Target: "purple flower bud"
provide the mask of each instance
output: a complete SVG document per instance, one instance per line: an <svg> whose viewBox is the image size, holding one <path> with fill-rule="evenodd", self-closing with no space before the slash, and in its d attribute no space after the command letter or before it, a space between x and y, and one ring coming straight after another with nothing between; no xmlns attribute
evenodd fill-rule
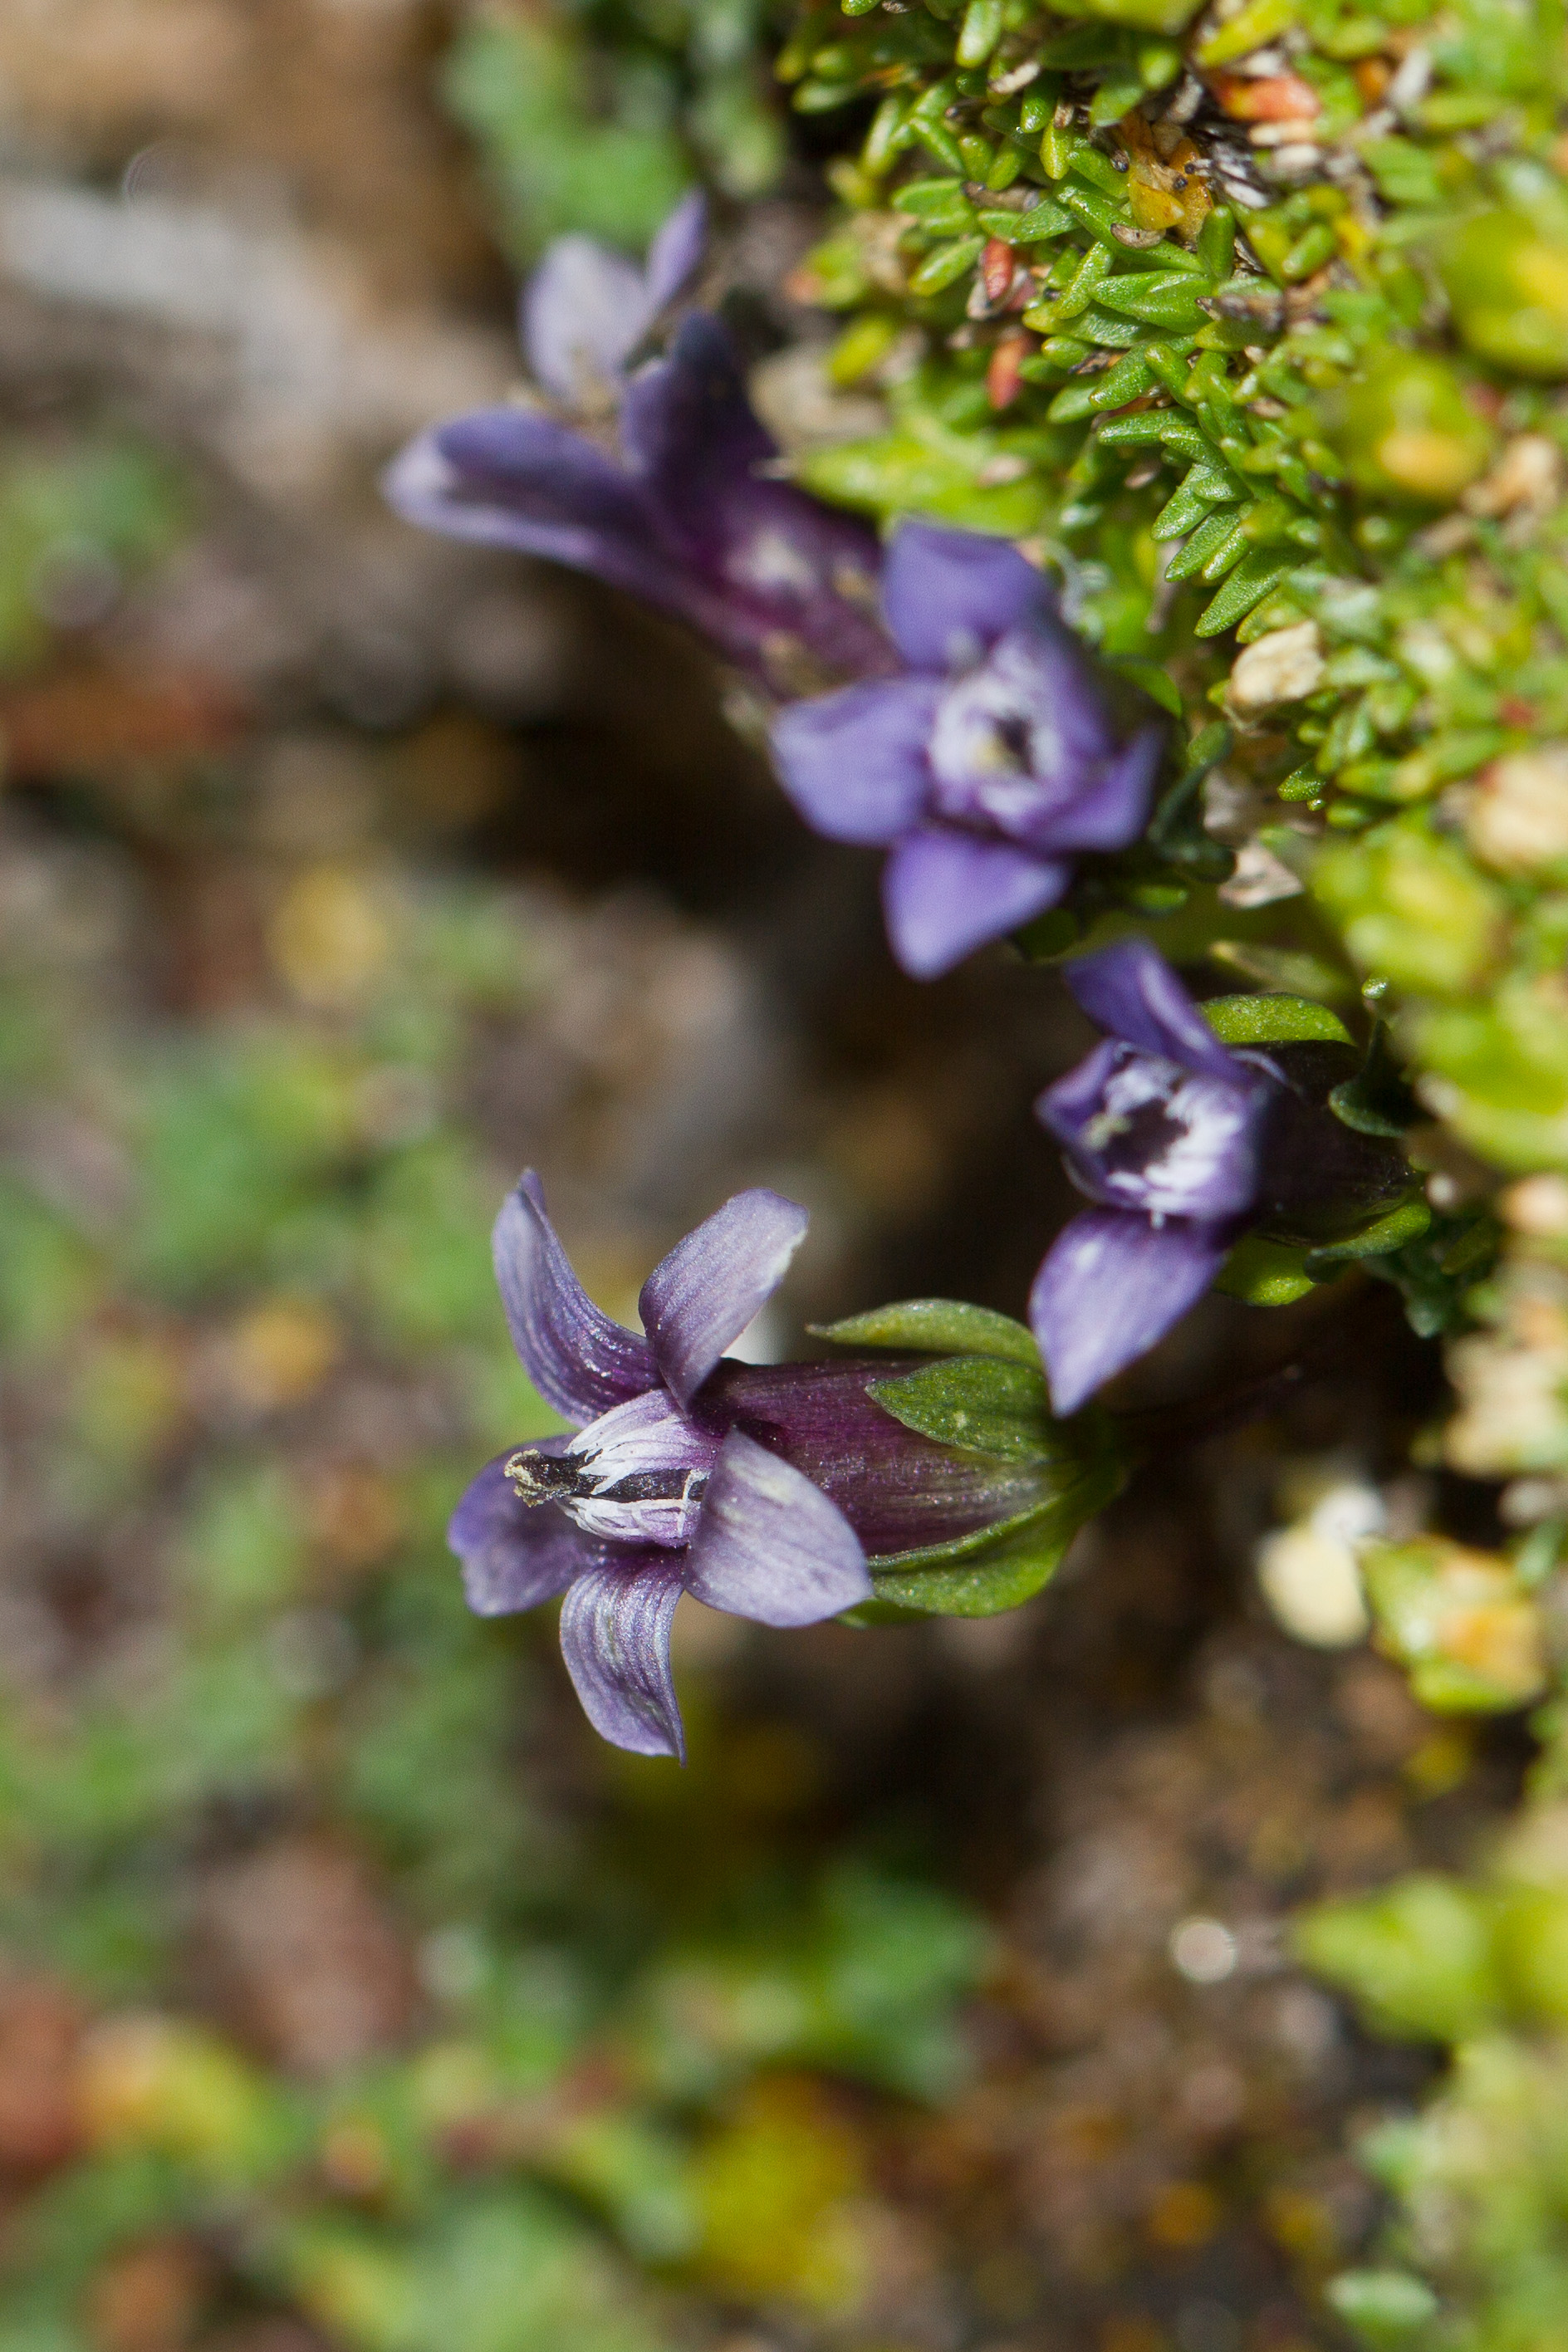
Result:
<svg viewBox="0 0 1568 2352"><path fill-rule="evenodd" d="M1242 1231L1264 1222L1304 1232L1337 1204L1386 1199L1402 1186L1402 1161L1386 1145L1346 1129L1324 1106L1329 1087L1342 1075L1338 1048L1310 1045L1232 1050L1221 1043L1158 953L1144 940L1128 940L1063 967L1069 989L1109 1035L1084 1061L1039 1097L1037 1113L1061 1143L1071 1179L1095 1205L1069 1222L1045 1257L1032 1290L1030 1313L1058 1413L1073 1413L1100 1385L1154 1345L1204 1293Z"/></svg>
<svg viewBox="0 0 1568 2352"><path fill-rule="evenodd" d="M677 1245L648 1278L639 1301L646 1338L610 1320L584 1294L546 1213L538 1178L527 1173L503 1208L494 1234L497 1275L518 1355L541 1394L574 1425L572 1434L522 1446L489 1463L464 1495L448 1530L471 1606L481 1614L509 1613L564 1593L560 1633L566 1664L590 1720L607 1739L644 1754L682 1754L682 1730L669 1671L668 1630L680 1592L772 1626L805 1625L870 1598L867 1556L909 1551L963 1536L1039 1504L1043 1484L1033 1465L951 1449L904 1425L868 1392L921 1359L753 1367L721 1358L775 1288L806 1228L803 1210L762 1188L737 1195Z"/></svg>
<svg viewBox="0 0 1568 2352"><path fill-rule="evenodd" d="M1146 704L1130 731L1118 720L1110 683L1058 618L1048 585L1014 548L993 537L908 523L897 532L884 564L882 593L887 627L907 667L900 677L860 683L784 709L774 723L773 742L784 788L807 823L830 838L889 847L882 890L890 940L899 961L916 977L932 977L1058 902L1070 882L1074 853L1122 846L1142 833L1166 730Z"/></svg>
<svg viewBox="0 0 1568 2352"><path fill-rule="evenodd" d="M513 404L478 411L427 429L401 452L384 478L385 496L405 520L446 534L530 553L588 572L680 618L778 694L813 691L826 683L886 675L898 662L875 611L880 550L873 530L773 477L779 449L752 410L736 352L719 320L698 311L682 321L668 353L626 376L622 371L701 257L701 200L687 198L655 238L646 272L583 237L552 246L522 299L522 334L539 381L570 407L619 408L619 454L542 412Z"/></svg>

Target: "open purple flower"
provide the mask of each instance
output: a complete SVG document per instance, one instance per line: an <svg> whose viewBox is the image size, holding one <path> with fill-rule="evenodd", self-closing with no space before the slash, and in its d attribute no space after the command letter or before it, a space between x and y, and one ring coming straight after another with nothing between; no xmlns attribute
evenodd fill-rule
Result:
<svg viewBox="0 0 1568 2352"><path fill-rule="evenodd" d="M608 1740L645 1754L682 1753L682 1733L668 1656L670 1623L681 1591L772 1625L804 1625L847 1608L871 1592L861 1544L838 1507L801 1473L736 1428L721 1433L700 1425L689 1410L696 1392L778 1284L806 1227L805 1211L762 1188L737 1195L675 1247L647 1278L639 1301L646 1338L607 1318L583 1292L546 1213L539 1180L528 1172L503 1206L493 1235L496 1273L515 1347L538 1391L576 1428L572 1437L524 1447L487 1465L459 1504L449 1530L473 1606L484 1614L517 1610L564 1592L560 1632L565 1662L590 1720Z"/></svg>
<svg viewBox="0 0 1568 2352"><path fill-rule="evenodd" d="M1204 1293L1262 1195L1265 1134L1283 1082L1267 1061L1230 1051L1215 1036L1163 960L1144 940L1128 940L1063 967L1072 994L1109 1034L1080 1065L1039 1097L1037 1113L1062 1144L1072 1181L1097 1204L1071 1220L1047 1252L1033 1287L1029 1311L1058 1413L1074 1412L1101 1383L1152 1347Z"/></svg>
<svg viewBox="0 0 1568 2352"><path fill-rule="evenodd" d="M984 535L908 522L897 532L883 565L882 601L888 629L906 665L902 676L858 683L784 709L773 724L773 744L785 790L808 824L829 838L889 847L882 891L889 937L899 961L916 977L931 977L1056 904L1069 885L1074 853L1123 846L1142 832L1166 730L1145 704L1130 731L1117 720L1108 680L1058 619L1047 583L1009 543Z"/></svg>
<svg viewBox="0 0 1568 2352"><path fill-rule="evenodd" d="M481 1615L512 1613L563 1593L560 1636L566 1664L591 1722L610 1741L647 1755L682 1754L684 1740L669 1669L669 1629L680 1591L772 1627L804 1626L869 1598L867 1555L894 1555L943 1543L1014 1516L1041 1500L1041 1474L1035 1465L956 1451L923 1436L878 1403L869 1390L910 1365L895 1358L756 1367L721 1358L776 1286L806 1227L805 1212L763 1188L738 1194L679 1244L647 1278L639 1299L646 1337L618 1326L593 1305L575 1278L530 1172L505 1203L495 1230L495 1267L513 1339L530 1379L575 1431L499 1455L473 1480L448 1529L470 1604Z"/></svg>
<svg viewBox="0 0 1568 2352"><path fill-rule="evenodd" d="M1077 1001L1108 1034L1102 1045L1039 1097L1036 1112L1061 1143L1071 1179L1095 1205L1071 1220L1047 1252L1033 1287L1029 1311L1058 1413L1073 1413L1098 1387L1153 1346L1205 1292L1238 1237L1254 1227L1310 1249L1365 1228L1368 1217L1407 1194L1410 1178L1401 1151L1386 1139L1354 1131L1333 1113L1328 1095L1356 1066L1348 1037L1227 1048L1151 944L1131 938L1063 967Z"/></svg>
<svg viewBox="0 0 1568 2352"><path fill-rule="evenodd" d="M521 342L532 373L546 390L569 407L589 410L616 402L626 362L662 312L688 285L703 258L707 222L706 199L696 190L682 199L656 233L644 268L590 236L573 233L552 240L522 293L519 320Z"/></svg>
<svg viewBox="0 0 1568 2352"><path fill-rule="evenodd" d="M530 553L588 572L682 619L778 693L811 691L826 682L887 674L897 663L875 611L880 546L868 524L826 507L773 474L779 449L753 413L732 342L718 319L695 311L680 325L668 353L622 380L621 369L695 265L700 250L701 217L688 199L656 237L646 274L583 238L554 246L523 299L523 335L540 381L571 404L619 393L619 457L548 415L517 404L483 409L429 428L403 450L384 478L388 500L407 520L447 534Z"/></svg>

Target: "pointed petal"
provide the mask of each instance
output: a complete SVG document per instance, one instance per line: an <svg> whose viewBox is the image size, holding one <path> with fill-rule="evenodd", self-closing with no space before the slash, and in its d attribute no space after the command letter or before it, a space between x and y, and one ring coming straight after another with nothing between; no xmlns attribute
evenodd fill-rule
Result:
<svg viewBox="0 0 1568 2352"><path fill-rule="evenodd" d="M1091 1210L1075 1217L1057 1238L1038 1271L1030 1298L1030 1319L1046 1363L1054 1410L1062 1416L1076 1412L1100 1386L1151 1349L1204 1294L1226 1255L1235 1230L1170 1219L1157 1228L1148 1218L1112 1210Z"/></svg>
<svg viewBox="0 0 1568 2352"><path fill-rule="evenodd" d="M686 613L689 600L682 566L666 544L642 488L585 438L545 417L511 407L478 411L426 432L405 448L383 476L383 490L395 509L410 522L456 537L540 556L590 573L666 608Z"/></svg>
<svg viewBox="0 0 1568 2352"><path fill-rule="evenodd" d="M736 1429L726 1438L711 1477L687 1564L687 1588L710 1606L777 1628L816 1622L871 1597L871 1585L861 1544L842 1512L804 1474Z"/></svg>
<svg viewBox="0 0 1568 2352"><path fill-rule="evenodd" d="M556 397L570 405L578 405L613 382L647 326L650 307L642 274L631 262L589 236L573 233L551 243L526 287L520 305L522 342L532 374Z"/></svg>
<svg viewBox="0 0 1568 2352"><path fill-rule="evenodd" d="M1047 583L1010 542L994 536L908 521L896 531L884 563L882 598L887 626L905 661L913 668L940 673L971 665L1010 628L1052 602Z"/></svg>
<svg viewBox="0 0 1568 2352"><path fill-rule="evenodd" d="M668 1659L670 1627L683 1585L681 1554L618 1549L605 1552L572 1584L561 1612L560 1636L565 1664L589 1721L606 1740L637 1754L674 1756L684 1762L684 1735Z"/></svg>
<svg viewBox="0 0 1568 2352"><path fill-rule="evenodd" d="M1039 837L1053 852L1118 848L1137 838L1143 831L1165 739L1165 730L1155 724L1144 730L1104 766L1097 782L1050 819Z"/></svg>
<svg viewBox="0 0 1568 2352"><path fill-rule="evenodd" d="M1084 1011L1110 1035L1186 1067L1245 1085L1250 1075L1219 1042L1163 958L1144 940L1129 937L1090 956L1070 960L1062 968L1066 983Z"/></svg>
<svg viewBox="0 0 1568 2352"><path fill-rule="evenodd" d="M925 807L931 782L925 754L943 687L936 678L907 677L851 686L842 691L785 706L773 723L772 744L784 790L805 824L829 839L885 846L915 824Z"/></svg>
<svg viewBox="0 0 1568 2352"><path fill-rule="evenodd" d="M453 1514L447 1531L448 1547L462 1563L464 1588L469 1608L482 1617L525 1611L564 1591L591 1552L578 1529L552 1505L525 1507L503 1474L510 1453L492 1459L470 1484ZM563 1451L564 1439L538 1442L540 1451Z"/></svg>
<svg viewBox="0 0 1568 2352"><path fill-rule="evenodd" d="M807 1211L765 1187L738 1193L676 1245L647 1278L638 1307L662 1378L683 1405L689 1404L693 1394L779 1284L807 1228Z"/></svg>
<svg viewBox="0 0 1568 2352"><path fill-rule="evenodd" d="M906 835L892 849L883 874L882 894L889 937L899 963L915 978L933 978L946 971L979 945L1002 937L1058 901L1070 877L1068 866L1018 846L941 826L931 826Z"/></svg>
<svg viewBox="0 0 1568 2352"><path fill-rule="evenodd" d="M602 1313L583 1290L545 1210L539 1177L528 1171L502 1207L492 1235L495 1270L514 1345L532 1384L554 1409L579 1427L658 1382L658 1366L647 1342Z"/></svg>
<svg viewBox="0 0 1568 2352"><path fill-rule="evenodd" d="M651 319L679 293L698 269L704 257L709 212L706 196L700 189L693 189L676 205L657 232L648 249L645 277L647 314Z"/></svg>

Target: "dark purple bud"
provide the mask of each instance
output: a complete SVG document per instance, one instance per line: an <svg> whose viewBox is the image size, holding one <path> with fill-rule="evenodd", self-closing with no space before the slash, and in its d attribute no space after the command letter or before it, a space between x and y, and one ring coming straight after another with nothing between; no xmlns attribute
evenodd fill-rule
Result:
<svg viewBox="0 0 1568 2352"><path fill-rule="evenodd" d="M806 823L830 837L888 846L883 893L890 940L900 962L917 977L933 976L1057 903L1069 885L1076 853L1123 846L1142 832L1164 740L1164 722L1140 700L1130 724L1119 707L1127 703L1060 620L1044 578L1005 541L922 524L905 524L894 538L883 572L883 614L906 666L902 677L852 688L786 709L773 724L773 749L784 787Z"/></svg>

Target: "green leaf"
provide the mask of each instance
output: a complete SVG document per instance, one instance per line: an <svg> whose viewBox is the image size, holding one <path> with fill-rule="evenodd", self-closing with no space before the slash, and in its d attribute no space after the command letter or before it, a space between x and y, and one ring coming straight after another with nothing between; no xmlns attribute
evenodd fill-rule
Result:
<svg viewBox="0 0 1568 2352"><path fill-rule="evenodd" d="M1107 1449L1073 1467L1058 1493L1034 1511L949 1545L869 1560L876 1599L921 1613L981 1618L1016 1606L1044 1588L1079 1529L1116 1495L1126 1471L1120 1455Z"/></svg>
<svg viewBox="0 0 1568 2352"><path fill-rule="evenodd" d="M910 1373L869 1384L868 1392L883 1408L908 1427L941 1444L1007 1460L1030 1463L1058 1458L1064 1450L1062 1425L1053 1418L1042 1371L1020 1362L968 1355L944 1358Z"/></svg>
<svg viewBox="0 0 1568 2352"><path fill-rule="evenodd" d="M1073 226L1071 217L1051 200L1043 198L1025 213L989 208L979 213L980 224L990 235L1013 247L1024 246L1066 233Z"/></svg>
<svg viewBox="0 0 1568 2352"><path fill-rule="evenodd" d="M1163 665L1148 657L1129 656L1111 658L1107 665L1116 675L1127 677L1173 717L1180 719L1184 709L1179 686Z"/></svg>
<svg viewBox="0 0 1568 2352"><path fill-rule="evenodd" d="M1194 631L1199 636L1212 636L1234 626L1298 566L1294 556L1282 560L1270 551L1260 550L1242 561L1201 614Z"/></svg>
<svg viewBox="0 0 1568 2352"><path fill-rule="evenodd" d="M1312 1249L1306 1262L1310 1271L1334 1266L1348 1261L1382 1255L1398 1250L1425 1233L1431 1223L1431 1210L1423 1193L1417 1193L1372 1221L1357 1234Z"/></svg>
<svg viewBox="0 0 1568 2352"><path fill-rule="evenodd" d="M984 247L984 236L963 236L953 242L937 248L910 277L909 283L910 294L923 297L940 292L964 274L977 261Z"/></svg>
<svg viewBox="0 0 1568 2352"><path fill-rule="evenodd" d="M892 1304L827 1325L808 1327L813 1334L846 1347L868 1347L984 1357L1023 1365L1037 1371L1040 1360L1036 1341L1026 1327L997 1312L963 1302L937 1298L923 1298Z"/></svg>
<svg viewBox="0 0 1568 2352"><path fill-rule="evenodd" d="M1316 1286L1311 1276L1303 1270L1307 1253L1298 1245L1270 1240L1259 1235L1247 1235L1236 1245L1215 1281L1213 1287L1251 1305L1274 1307L1292 1303Z"/></svg>
<svg viewBox="0 0 1568 2352"><path fill-rule="evenodd" d="M1452 2042L1468 2038L1494 2020L1502 2006L1489 1921L1482 1901L1460 1882L1431 1874L1407 1877L1369 1896L1321 1905L1299 1917L1291 1939L1303 1964L1352 1994L1378 2031L1394 2036Z"/></svg>
<svg viewBox="0 0 1568 2352"><path fill-rule="evenodd" d="M1109 277L1098 283L1095 298L1099 304L1149 323L1196 330L1206 321L1199 299L1212 290L1207 281L1183 271L1139 272Z"/></svg>
<svg viewBox="0 0 1568 2352"><path fill-rule="evenodd" d="M1300 996L1271 994L1235 994L1208 1000L1199 1008L1213 1031L1226 1045L1248 1045L1305 1042L1353 1043L1340 1017L1323 1004Z"/></svg>
<svg viewBox="0 0 1568 2352"><path fill-rule="evenodd" d="M1437 2317L1439 2307L1436 2294L1421 2280L1406 2271L1363 2270L1343 2273L1329 2282L1323 2294L1332 2309L1375 2352L1381 2352L1411 2342Z"/></svg>

